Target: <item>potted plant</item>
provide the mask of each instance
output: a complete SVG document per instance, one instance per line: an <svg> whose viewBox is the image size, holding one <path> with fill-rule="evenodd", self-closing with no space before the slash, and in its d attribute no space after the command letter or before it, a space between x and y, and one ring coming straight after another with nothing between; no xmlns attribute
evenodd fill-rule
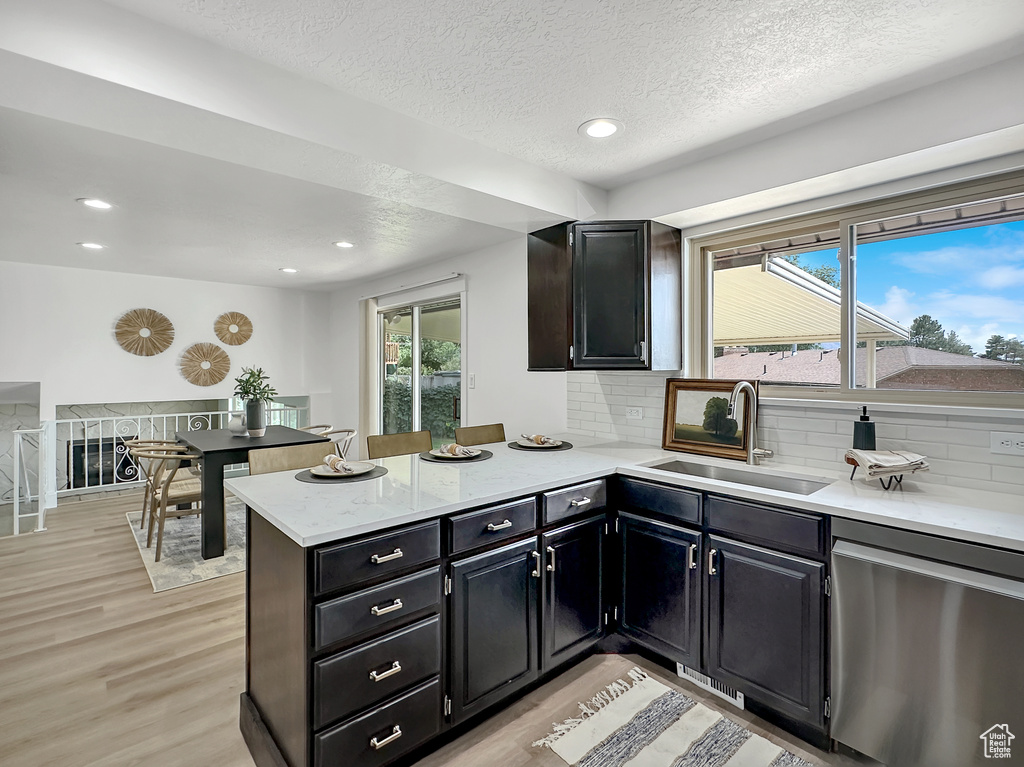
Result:
<svg viewBox="0 0 1024 767"><path fill-rule="evenodd" d="M263 437L266 431L265 410L264 403L269 401L278 393L268 382L268 377L261 368L243 368L242 375L235 379L236 384L234 395L245 401L247 430L250 437Z"/></svg>

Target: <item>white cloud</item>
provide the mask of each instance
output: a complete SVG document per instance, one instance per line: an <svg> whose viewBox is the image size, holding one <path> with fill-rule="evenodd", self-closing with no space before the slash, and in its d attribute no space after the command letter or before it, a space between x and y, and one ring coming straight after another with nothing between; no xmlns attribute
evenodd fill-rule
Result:
<svg viewBox="0 0 1024 767"><path fill-rule="evenodd" d="M919 313L918 306L911 300L916 296L913 292L897 286L892 286L886 291L884 303L874 309L904 325L908 326Z"/></svg>
<svg viewBox="0 0 1024 767"><path fill-rule="evenodd" d="M1017 267L1005 265L990 268L979 274L976 279L978 284L988 289L997 290L1020 286L1024 286L1024 267Z"/></svg>

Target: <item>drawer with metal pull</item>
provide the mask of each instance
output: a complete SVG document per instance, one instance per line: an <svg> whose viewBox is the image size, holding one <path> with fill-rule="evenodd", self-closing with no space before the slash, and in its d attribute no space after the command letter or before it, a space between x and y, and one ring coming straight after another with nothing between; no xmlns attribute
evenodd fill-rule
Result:
<svg viewBox="0 0 1024 767"><path fill-rule="evenodd" d="M334 767L338 765L358 765L362 767L377 767L391 762L440 732L442 717L441 685L439 679L435 678L387 704L321 733L314 738L314 767Z"/></svg>
<svg viewBox="0 0 1024 767"><path fill-rule="evenodd" d="M349 638L377 630L386 631L413 615L428 610L437 610L441 600L441 587L440 566L358 592L315 605L313 617L314 622L313 637L314 649L319 650Z"/></svg>
<svg viewBox="0 0 1024 767"><path fill-rule="evenodd" d="M536 500L533 497L451 517L451 550L453 554L461 553L491 543L505 540L536 529Z"/></svg>
<svg viewBox="0 0 1024 767"><path fill-rule="evenodd" d="M406 688L424 681L440 673L441 655L440 617L435 616L344 652L313 663L313 728L318 729L386 699Z"/></svg>
<svg viewBox="0 0 1024 767"><path fill-rule="evenodd" d="M386 534L318 549L314 555L314 576L315 595L320 595L328 592L404 571L440 560L440 525L438 521L432 521Z"/></svg>
<svg viewBox="0 0 1024 767"><path fill-rule="evenodd" d="M543 524L547 525L553 522L579 514L600 510L606 506L607 500L607 491L606 480L602 479L550 492L544 493L542 497L542 510Z"/></svg>

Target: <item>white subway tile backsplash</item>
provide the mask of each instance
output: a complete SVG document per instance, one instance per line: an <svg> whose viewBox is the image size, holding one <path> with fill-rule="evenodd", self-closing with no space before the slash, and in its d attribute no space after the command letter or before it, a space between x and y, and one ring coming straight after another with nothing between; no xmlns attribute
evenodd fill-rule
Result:
<svg viewBox="0 0 1024 767"><path fill-rule="evenodd" d="M913 480L1006 492L1020 492L1024 482L1024 459L1014 456L994 455L989 452L990 431L1024 431L1024 411L994 416L905 411L889 406L868 407L876 428L878 449L903 449L927 455L932 471L916 475ZM655 445L662 444L665 381L675 374L622 372L595 373L574 371L568 374L567 399L567 425L570 432ZM775 451L777 461L812 468L844 470L843 455L852 444L853 424L859 414L859 406L828 406L817 403L763 400L759 416L758 443ZM643 407L643 419L625 419L626 407Z"/></svg>

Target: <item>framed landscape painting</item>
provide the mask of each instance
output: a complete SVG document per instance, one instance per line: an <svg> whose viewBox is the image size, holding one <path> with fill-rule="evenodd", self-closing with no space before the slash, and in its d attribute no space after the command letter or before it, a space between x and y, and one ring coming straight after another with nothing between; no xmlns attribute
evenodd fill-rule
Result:
<svg viewBox="0 0 1024 767"><path fill-rule="evenodd" d="M663 443L663 449L742 460L746 458L747 443L751 432L749 394L744 392L737 402L737 412L729 416L728 405L731 392L738 381L703 379L667 379ZM750 381L756 392L759 382Z"/></svg>

